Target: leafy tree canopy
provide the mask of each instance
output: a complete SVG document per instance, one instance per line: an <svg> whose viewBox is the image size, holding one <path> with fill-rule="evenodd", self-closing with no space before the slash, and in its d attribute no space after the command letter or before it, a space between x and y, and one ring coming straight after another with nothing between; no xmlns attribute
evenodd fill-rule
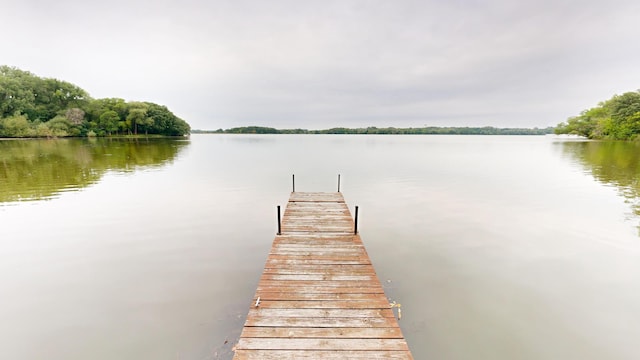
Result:
<svg viewBox="0 0 640 360"><path fill-rule="evenodd" d="M29 72L14 67L0 66L0 137L51 137L84 136L95 134L99 136L109 136L115 134L137 134L140 129L147 134L156 134L170 136L180 136L189 134L191 130L188 124L163 106L147 102L128 102L118 98L92 99L86 91L75 85L64 81L48 78L41 78Z"/></svg>
<svg viewBox="0 0 640 360"><path fill-rule="evenodd" d="M640 139L640 90L635 92L628 92L621 95L615 95L610 99L601 103L596 107L583 111L580 115L570 118L565 122L559 124L555 130L555 134L573 134L582 136L593 139L634 140Z"/></svg>

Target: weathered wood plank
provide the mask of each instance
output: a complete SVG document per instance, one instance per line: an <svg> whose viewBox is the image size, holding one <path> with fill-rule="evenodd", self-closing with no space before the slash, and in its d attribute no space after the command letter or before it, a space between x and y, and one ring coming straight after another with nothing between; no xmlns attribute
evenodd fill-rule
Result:
<svg viewBox="0 0 640 360"><path fill-rule="evenodd" d="M270 254L279 255L290 255L307 256L311 255L322 256L357 256L361 257L366 255L362 249L352 248L308 248L304 248L292 249L284 247L275 247L271 250Z"/></svg>
<svg viewBox="0 0 640 360"><path fill-rule="evenodd" d="M274 317L285 318L289 317L302 318L306 317L309 318L317 317L324 318L347 318L351 317L356 318L368 318L381 317L392 318L395 316L390 308L382 309L299 309L293 308L287 309L254 307L249 310L249 316Z"/></svg>
<svg viewBox="0 0 640 360"><path fill-rule="evenodd" d="M329 318L313 317L309 318L297 317L272 317L252 316L246 318L245 327L301 327L324 328L357 327L368 327L372 328L377 327L398 327L397 322L394 318L381 317L367 318Z"/></svg>
<svg viewBox="0 0 640 360"><path fill-rule="evenodd" d="M342 204L326 204L314 204L308 203L304 205L297 204L293 203L289 203L286 209L287 210L286 214L287 216L304 215L313 215L317 216L330 215L342 215L344 220L351 220L350 215L350 211Z"/></svg>
<svg viewBox="0 0 640 360"><path fill-rule="evenodd" d="M284 221L283 225L291 227L298 226L312 226L321 225L329 229L334 228L349 227L353 228L353 222L349 221L341 220L337 217L330 217L326 216L318 217L301 217L293 217L295 218L288 217L282 220Z"/></svg>
<svg viewBox="0 0 640 360"><path fill-rule="evenodd" d="M291 244L299 243L312 244L329 244L342 245L346 244L363 245L360 237L355 235L351 231L347 234L342 233L340 234L314 233L306 233L302 234L294 233L286 233L276 236L273 243L285 242Z"/></svg>
<svg viewBox="0 0 640 360"><path fill-rule="evenodd" d="M280 264L287 265L371 265L370 260L364 259L347 260L343 259L327 258L314 259L310 258L302 259L289 259L285 257L277 259L269 258L266 264L271 267L276 266Z"/></svg>
<svg viewBox="0 0 640 360"><path fill-rule="evenodd" d="M296 350L237 350L234 359L241 360L281 360L304 359L344 359L373 360L385 359L402 360L412 360L411 352L405 351L340 351L336 350L324 351Z"/></svg>
<svg viewBox="0 0 640 360"><path fill-rule="evenodd" d="M282 250L275 248L268 254L270 255L279 256L277 255L283 256L289 258L296 257L300 258L303 257L307 259L310 258L323 258L342 259L346 258L367 259L366 254L361 251L356 251L348 249L338 252L334 252L329 250L319 249L315 251L298 251Z"/></svg>
<svg viewBox="0 0 640 360"><path fill-rule="evenodd" d="M334 248L364 248L364 244L355 244L352 235L344 235L340 237L313 238L311 237L307 238L281 237L275 238L273 244L274 246L297 247L311 247Z"/></svg>
<svg viewBox="0 0 640 360"><path fill-rule="evenodd" d="M407 344L404 339L344 339L326 338L322 339L308 338L241 338L236 347L238 349L281 350L379 350L408 350Z"/></svg>
<svg viewBox="0 0 640 360"><path fill-rule="evenodd" d="M344 199L341 193L327 192L292 192L289 201L292 202L303 201L307 201L311 199L310 201L318 202L323 201L344 202Z"/></svg>
<svg viewBox="0 0 640 360"><path fill-rule="evenodd" d="M269 266L264 268L263 274L335 274L350 275L348 274L358 275L362 274L375 275L376 273L370 266L366 265L299 265L293 265L281 264L281 266L273 267Z"/></svg>
<svg viewBox="0 0 640 360"><path fill-rule="evenodd" d="M293 279L293 276L308 276L308 278L298 278L298 280L368 280L377 278L375 272L368 269L358 269L348 270L324 268L326 269L308 268L305 270L288 268L265 268L262 279L279 280L287 280L283 277L290 277L287 279ZM279 276L279 278L275 278L275 276ZM344 278L338 278L342 276Z"/></svg>
<svg viewBox="0 0 640 360"><path fill-rule="evenodd" d="M332 264L301 264L297 263L289 264L281 260L279 261L267 261L265 264L265 269L290 270L294 270L311 271L316 270L321 271L331 269L338 271L346 271L350 272L352 271L356 272L360 270L365 270L375 272L373 268L370 263L354 264L330 265ZM274 265L270 265L271 262Z"/></svg>
<svg viewBox="0 0 640 360"><path fill-rule="evenodd" d="M377 309L390 308L390 302L386 299L381 299L373 294L368 297L358 301L352 299L342 300L288 300L281 300L275 301L263 299L258 306L263 309L337 309Z"/></svg>
<svg viewBox="0 0 640 360"><path fill-rule="evenodd" d="M323 223L328 226L333 225L337 225L354 224L350 219L345 219L345 215L332 216L328 214L320 215L300 214L296 216L287 215L283 217L283 225L288 222L288 225L295 225L298 223L302 224L306 222L319 222ZM315 210L318 211L325 211L323 210Z"/></svg>
<svg viewBox="0 0 640 360"><path fill-rule="evenodd" d="M332 236L344 236L348 234L352 234L353 233L353 229L351 229L351 230L347 232L343 231L323 231L319 232L299 231L287 231L286 234L288 235L299 236L309 234L317 235Z"/></svg>
<svg viewBox="0 0 640 360"><path fill-rule="evenodd" d="M299 233L306 233L310 232L323 233L347 233L353 231L353 226L326 226L321 224L313 225L284 225L284 223L281 227L282 231L286 232Z"/></svg>
<svg viewBox="0 0 640 360"><path fill-rule="evenodd" d="M342 241L340 242L332 242L313 240L307 240L306 242L296 241L298 242L293 242L285 240L278 240L274 242L273 246L279 248L296 250L299 249L353 249L364 250L364 246L361 244L352 244L351 240Z"/></svg>
<svg viewBox="0 0 640 360"><path fill-rule="evenodd" d="M402 333L398 327L386 328L297 328L275 327L247 327L243 329L242 337L257 338L330 338L353 339L380 338L378 339L399 339L403 338Z"/></svg>
<svg viewBox="0 0 640 360"><path fill-rule="evenodd" d="M359 287L372 288L381 286L379 282L374 280L364 281L309 281L299 280L301 281L293 280L263 280L258 284L262 287L276 288L283 287L297 287L306 289L316 287L321 287L352 288Z"/></svg>
<svg viewBox="0 0 640 360"><path fill-rule="evenodd" d="M323 255L288 255L270 254L268 260L289 260L287 261L296 260L332 260L336 262L343 261L358 261L362 263L370 263L370 259L364 254L355 255L353 256L337 254Z"/></svg>
<svg viewBox="0 0 640 360"><path fill-rule="evenodd" d="M293 212L287 212L287 215L283 218L292 221L319 220L328 220L344 222L352 222L352 220L346 217L347 211L337 209L323 208L321 213L317 213L318 209L313 209L313 213L310 208L308 211L300 210Z"/></svg>
<svg viewBox="0 0 640 360"><path fill-rule="evenodd" d="M330 300L339 301L343 300L360 301L368 301L372 298L372 294L376 294L376 298L378 298L381 292L376 289L371 289L376 291L375 292L367 293L360 292L354 293L349 293L339 292L335 293L309 292L294 292L285 289L277 291L257 291L256 296L253 300L254 305L259 296L261 299L261 303L268 301L303 301L308 300L321 301Z"/></svg>
<svg viewBox="0 0 640 360"><path fill-rule="evenodd" d="M375 280L378 278L374 275L350 275L328 274L281 274L273 275L269 274L265 274L260 278L263 280L283 280L306 281L368 281Z"/></svg>
<svg viewBox="0 0 640 360"><path fill-rule="evenodd" d="M293 285L276 287L272 286L265 286L259 283L257 290L261 292L287 291L291 293L303 293L326 294L377 294L384 294L383 290L380 286L368 287L347 287L325 286L314 286L302 287Z"/></svg>
<svg viewBox="0 0 640 360"><path fill-rule="evenodd" d="M323 244L316 242L311 242L306 243L295 243L279 242L274 244L274 248L282 250L297 251L305 251L303 250L312 251L324 250L327 251L364 251L364 245L352 245L348 243L338 244Z"/></svg>
<svg viewBox="0 0 640 360"><path fill-rule="evenodd" d="M355 235L351 233L347 234L330 235L324 234L289 234L285 233L277 236L274 240L276 242L283 240L292 242L299 241L309 242L334 241L342 243L346 243L357 242L358 240Z"/></svg>

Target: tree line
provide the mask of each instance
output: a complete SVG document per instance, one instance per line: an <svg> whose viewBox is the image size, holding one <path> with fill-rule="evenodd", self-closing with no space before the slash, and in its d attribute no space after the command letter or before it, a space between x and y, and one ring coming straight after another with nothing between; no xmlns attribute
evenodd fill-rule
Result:
<svg viewBox="0 0 640 360"><path fill-rule="evenodd" d="M269 127L253 126L237 127L224 130L223 129L213 130L193 130L193 133L216 133L239 134L384 134L415 135L435 135L439 134L444 135L539 135L552 134L554 129L553 127L538 129L540 128L506 128L484 127L433 127L411 128L399 128L391 127L379 128L375 127L359 128L347 128L341 127L322 130L292 129L278 129Z"/></svg>
<svg viewBox="0 0 640 360"><path fill-rule="evenodd" d="M595 107L581 112L580 115L570 118L565 122L558 124L555 130L555 134L571 134L583 136L592 139L631 140L636 140L640 139L640 90L633 92L627 92L621 95L614 95L611 99L601 102Z"/></svg>
<svg viewBox="0 0 640 360"><path fill-rule="evenodd" d="M63 137L102 136L140 134L155 134L167 136L180 136L189 134L191 129L189 125L170 111L164 106L149 102L130 102L117 98L92 99L86 91L71 83L51 78L42 78L14 67L0 66L0 137Z"/></svg>

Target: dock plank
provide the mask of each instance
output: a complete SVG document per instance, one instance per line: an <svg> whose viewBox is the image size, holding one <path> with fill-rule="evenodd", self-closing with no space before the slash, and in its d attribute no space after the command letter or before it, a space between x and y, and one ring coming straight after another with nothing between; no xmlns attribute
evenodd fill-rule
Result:
<svg viewBox="0 0 640 360"><path fill-rule="evenodd" d="M246 319L245 327L301 327L320 328L363 327L369 328L376 327L388 328L389 327L397 327L397 321L393 318L384 317L362 318L349 317L347 318L331 318L313 317L309 318L297 317L265 317L252 315Z"/></svg>
<svg viewBox="0 0 640 360"><path fill-rule="evenodd" d="M237 350L235 360L280 360L303 359L348 359L371 360L387 359L400 360L400 359L407 360L413 359L408 351L337 351L333 350L325 351L312 351L304 350L300 351L282 350Z"/></svg>
<svg viewBox="0 0 640 360"><path fill-rule="evenodd" d="M244 337L239 340L238 347L245 349L272 350L370 350L408 350L405 339L382 339L378 338L352 339L323 338L319 339L311 338L252 338Z"/></svg>
<svg viewBox="0 0 640 360"><path fill-rule="evenodd" d="M286 291L292 293L338 294L385 294L381 287L377 286L373 287L344 287L326 286L304 287L291 285L287 287L276 288L272 287L262 287L259 283L257 290L261 292L264 291L268 292L279 291Z"/></svg>
<svg viewBox="0 0 640 360"><path fill-rule="evenodd" d="M361 339L371 338L384 339L400 339L404 336L398 327L384 328L304 328L268 327L252 327L244 330L243 336L251 338L320 338Z"/></svg>
<svg viewBox="0 0 640 360"><path fill-rule="evenodd" d="M284 289L283 290L269 291L258 291L254 300L254 304L258 296L260 297L262 303L268 301L304 301L308 300L315 301L323 301L327 300L338 301L346 300L357 301L372 301L371 293L358 292L356 293L323 293L313 292L315 293L307 292L291 292ZM376 301L380 301L378 297L376 297ZM372 292L375 294L379 292Z"/></svg>
<svg viewBox="0 0 640 360"><path fill-rule="evenodd" d="M388 299L385 295L360 236L354 233L354 221L341 193L311 193L293 192L290 197L282 221L282 233L275 237L239 340L235 347L234 360L257 359L413 359Z"/></svg>
<svg viewBox="0 0 640 360"><path fill-rule="evenodd" d="M293 274L310 275L318 274L325 275L364 275L375 276L374 272L364 266L357 265L353 265L349 268L332 269L330 264L323 267L318 266L300 265L305 267L301 269L289 266L282 268L265 268L263 272L264 275L295 275ZM338 266L344 267L344 265L335 265Z"/></svg>
<svg viewBox="0 0 640 360"><path fill-rule="evenodd" d="M262 300L259 306L263 308L270 308L274 309L278 308L285 309L379 309L385 307L389 302L385 299L371 299L371 295L365 298L364 300L358 301L352 299L340 300L335 299L325 300L273 300Z"/></svg>
<svg viewBox="0 0 640 360"><path fill-rule="evenodd" d="M351 309L349 308L327 309L287 308L270 308L259 307L249 309L249 316L275 317L284 318L294 317L295 318L301 318L306 317L311 318L315 317L324 318L348 318L352 317L357 318L372 318L383 317L387 318L395 316L390 308L374 309ZM388 303L384 305L388 308Z"/></svg>

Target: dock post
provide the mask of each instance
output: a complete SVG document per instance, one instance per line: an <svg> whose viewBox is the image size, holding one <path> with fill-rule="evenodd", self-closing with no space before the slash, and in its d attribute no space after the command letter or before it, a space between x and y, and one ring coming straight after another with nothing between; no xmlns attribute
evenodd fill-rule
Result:
<svg viewBox="0 0 640 360"><path fill-rule="evenodd" d="M355 212L354 231L354 235L357 235L358 233L358 213L359 207L357 206L355 206Z"/></svg>
<svg viewBox="0 0 640 360"><path fill-rule="evenodd" d="M277 235L281 235L281 208L279 204L277 207L277 214L278 226L278 230Z"/></svg>
<svg viewBox="0 0 640 360"><path fill-rule="evenodd" d="M292 192L295 192L295 174L293 174L292 177Z"/></svg>
<svg viewBox="0 0 640 360"><path fill-rule="evenodd" d="M337 192L340 192L340 180L341 176L342 175L338 174L338 187Z"/></svg>

